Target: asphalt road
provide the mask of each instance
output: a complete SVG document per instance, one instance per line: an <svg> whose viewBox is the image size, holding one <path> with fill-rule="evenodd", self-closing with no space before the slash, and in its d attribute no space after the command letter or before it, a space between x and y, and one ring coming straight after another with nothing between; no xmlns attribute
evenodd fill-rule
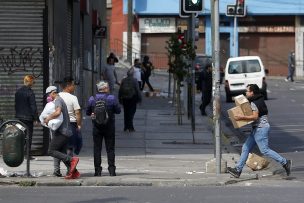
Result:
<svg viewBox="0 0 304 203"><path fill-rule="evenodd" d="M292 179L304 181L304 133L304 99L303 95L304 91L304 81L300 81L293 83L282 80L274 79L272 80L268 80L268 94L269 100L265 101L268 107L271 127L269 142L270 147L279 153L293 161L292 173L291 175ZM222 92L222 112L226 112L227 109L232 107L235 103L226 103L224 100L224 89ZM251 126L246 126L239 129L242 135L248 135Z"/></svg>
<svg viewBox="0 0 304 203"><path fill-rule="evenodd" d="M282 202L294 203L303 202L303 185L293 186L283 185L285 186L251 186L247 184L246 186L212 187L33 187L27 188L5 187L0 187L0 202L11 203L52 203L56 202L75 203L172 203L218 203L222 202L229 203L251 203Z"/></svg>

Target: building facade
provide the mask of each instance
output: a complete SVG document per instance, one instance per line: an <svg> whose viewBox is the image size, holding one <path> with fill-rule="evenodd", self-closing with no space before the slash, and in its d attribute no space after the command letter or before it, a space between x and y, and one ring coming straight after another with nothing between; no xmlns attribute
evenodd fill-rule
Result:
<svg viewBox="0 0 304 203"><path fill-rule="evenodd" d="M226 16L227 5L232 5L237 2L234 0L219 0L220 21L221 67L225 64L227 59L234 56L255 55L259 55L262 59L265 66L269 71L269 75L278 76L285 76L287 73L287 58L290 51L295 50L296 54L296 76L303 77L303 25L304 5L301 0L296 0L289 3L284 0L259 0L253 1L245 0L247 16L238 18L236 26L234 24L234 18ZM134 17L133 32L133 48L137 50L139 55L160 55L165 56L167 52L166 48L166 42L172 33L176 33L179 27L182 30L186 29L188 18L179 18L179 0L133 0L133 13ZM112 16L112 18L111 31L111 49L120 52L124 55L124 51L121 44L120 48L115 41L121 41L124 46L127 42L123 34L127 31L126 27L127 23L127 8L128 0L113 0L112 4L118 5L112 8L112 13L123 12L123 16ZM204 6L203 11L199 13L198 17L200 22L199 33L199 40L196 44L197 48L197 53L202 53L208 55L212 55L211 13L210 5L210 1L204 1ZM157 64L158 68L167 68L167 61L164 59L155 59L160 61ZM116 24L122 25L117 28ZM234 25L236 29L234 33Z"/></svg>
<svg viewBox="0 0 304 203"><path fill-rule="evenodd" d="M17 89L23 85L23 76L30 74L34 75L36 79L36 83L33 88L36 96L36 102L38 106L38 111L41 112L45 103L45 97L44 92L47 86L52 85L60 86L57 84L61 79L67 76L72 76L77 83L76 94L83 109L90 95L94 94L96 81L101 79L101 70L106 60L106 54L107 41L106 36L102 33L106 27L106 1L86 0L0 0L0 116L5 120L14 118L15 113L14 104L14 95ZM34 131L32 153L35 154L46 154L49 141L48 130L41 127L35 127Z"/></svg>

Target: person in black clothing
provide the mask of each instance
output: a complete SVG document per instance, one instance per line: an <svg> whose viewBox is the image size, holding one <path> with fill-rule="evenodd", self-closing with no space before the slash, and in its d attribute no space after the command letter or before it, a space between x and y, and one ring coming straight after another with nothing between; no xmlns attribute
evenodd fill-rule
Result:
<svg viewBox="0 0 304 203"><path fill-rule="evenodd" d="M119 101L119 103L123 105L124 111L124 131L134 132L135 131L133 123L134 116L136 112L137 103L140 103L142 98L141 99L141 94L137 81L133 76L134 72L134 68L131 68L127 73L127 77L122 80L118 95Z"/></svg>
<svg viewBox="0 0 304 203"><path fill-rule="evenodd" d="M110 65L115 65L113 64L118 63L118 59L114 53L112 52L111 52L108 57L109 58L107 59L112 58L114 59L112 64Z"/></svg>
<svg viewBox="0 0 304 203"><path fill-rule="evenodd" d="M288 56L288 75L285 79L286 82L290 81L289 80L289 78L291 82L294 82L293 75L294 77L295 65L295 52L293 51L291 51Z"/></svg>
<svg viewBox="0 0 304 203"><path fill-rule="evenodd" d="M149 61L149 57L148 56L144 56L142 64L142 72L143 70L142 79L142 83L141 90L143 90L146 82L148 86L150 91L153 92L154 90L152 86L149 81L149 77L151 76L151 72L153 69L153 64Z"/></svg>
<svg viewBox="0 0 304 203"><path fill-rule="evenodd" d="M202 103L200 106L201 115L205 116L207 115L205 110L207 105L210 103L212 96L212 68L211 64L207 64L204 71L201 72L199 80L200 80L202 96Z"/></svg>
<svg viewBox="0 0 304 203"><path fill-rule="evenodd" d="M90 96L86 110L86 115L91 116L93 124L93 131L94 153L94 165L95 171L94 176L101 176L102 169L101 164L101 156L103 138L105 140L105 144L107 155L108 165L108 169L110 176L116 176L115 155L115 114L120 114L121 110L116 97L112 94L110 94L109 85L106 81L101 81L96 84L98 92L95 96ZM101 99L106 101L106 108L109 116L108 120L106 124L97 124L95 116L96 116L94 112L96 101Z"/></svg>
<svg viewBox="0 0 304 203"><path fill-rule="evenodd" d="M16 91L15 96L15 117L25 124L27 126L29 133L29 150L31 150L33 131L33 127L34 121L36 125L38 122L38 115L35 97L35 95L32 89L31 89L34 83L35 83L35 79L34 76L30 75L26 75L24 78L24 85ZM30 156L30 159L34 159L34 158Z"/></svg>

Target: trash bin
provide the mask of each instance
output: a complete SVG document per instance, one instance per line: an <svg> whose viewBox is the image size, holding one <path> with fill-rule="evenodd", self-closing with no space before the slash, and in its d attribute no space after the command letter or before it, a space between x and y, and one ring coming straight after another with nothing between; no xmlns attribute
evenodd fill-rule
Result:
<svg viewBox="0 0 304 203"><path fill-rule="evenodd" d="M6 125L6 126L3 133L2 148L3 161L9 166L12 167L17 167L21 165L24 160L24 148L25 144L26 128L24 128L21 124L17 123L11 123L13 124Z"/></svg>

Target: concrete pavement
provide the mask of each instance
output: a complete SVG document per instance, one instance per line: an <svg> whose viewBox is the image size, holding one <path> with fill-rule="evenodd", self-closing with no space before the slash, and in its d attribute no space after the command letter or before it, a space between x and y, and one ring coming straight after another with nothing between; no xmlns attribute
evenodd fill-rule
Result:
<svg viewBox="0 0 304 203"><path fill-rule="evenodd" d="M38 156L30 162L30 171L33 177L29 178L19 176L26 172L26 159L20 167L12 168L5 165L2 158L0 160L0 167L7 171L9 175L17 177L6 177L0 178L0 184L4 185L9 184L14 184L26 186L142 186L185 186L224 185L254 179L263 176L272 174L272 171L266 170L254 172L246 167L240 179L231 178L229 174L225 173L218 175L214 173L206 173L206 163L214 157L214 141L212 131L211 109L206 110L210 117L201 117L199 109L196 110L196 131L192 134L190 122L185 114L183 117L183 125L177 125L177 116L171 100L165 97L159 96L144 97L142 103L138 108L134 121L136 132L132 133L123 132L123 112L116 116L116 155L117 177L110 177L107 170L107 163L105 151L103 152L102 159L103 172L101 177L94 177L93 156L93 149L91 121L88 117L84 117L82 132L84 141L84 145L80 155L80 161L77 167L81 174L81 178L76 180L67 180L52 176L53 170L53 162L51 157L45 156ZM238 142L235 139L234 132L229 129L223 119L222 124L222 158L227 161L227 166L234 166L235 161L239 159L239 153L230 145ZM161 88L159 83L154 83L156 88ZM66 172L62 163L62 174Z"/></svg>

